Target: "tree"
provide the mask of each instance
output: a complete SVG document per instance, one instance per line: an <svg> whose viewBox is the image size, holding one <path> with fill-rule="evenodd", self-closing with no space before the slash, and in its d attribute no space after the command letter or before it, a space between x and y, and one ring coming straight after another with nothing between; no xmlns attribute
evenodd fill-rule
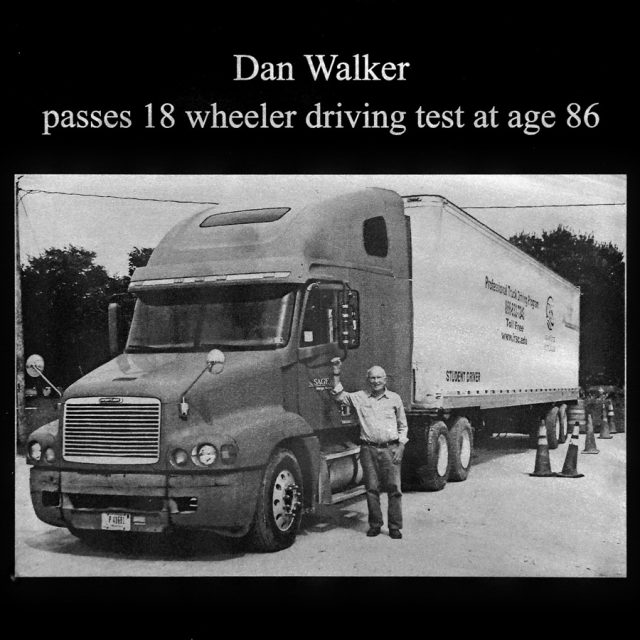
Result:
<svg viewBox="0 0 640 640"><path fill-rule="evenodd" d="M128 261L129 267L128 275L132 276L136 268L146 266L146 265L154 248L144 248L134 247L129 253L129 257Z"/></svg>
<svg viewBox="0 0 640 640"><path fill-rule="evenodd" d="M593 235L577 234L560 224L554 231L542 231L541 238L534 234L521 233L510 238L512 243L581 289L580 374L580 382L583 387L593 384L615 384L620 385L624 384L625 322L625 267L623 253L611 243L600 243L595 241Z"/></svg>
<svg viewBox="0 0 640 640"><path fill-rule="evenodd" d="M22 269L22 298L25 353L41 353L47 365L47 375L56 385L65 386L107 360L109 356L107 321L107 309L109 297L123 290L123 279L110 277L102 266L94 264L96 253L70 245L62 249L50 247L39 256L30 258L28 262Z"/></svg>

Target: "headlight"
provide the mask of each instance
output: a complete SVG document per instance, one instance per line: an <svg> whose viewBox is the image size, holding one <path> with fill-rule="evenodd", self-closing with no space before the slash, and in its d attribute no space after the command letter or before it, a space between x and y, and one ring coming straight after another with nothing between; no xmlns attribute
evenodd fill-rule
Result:
<svg viewBox="0 0 640 640"><path fill-rule="evenodd" d="M41 458L42 453L42 449L40 443L33 441L28 446L28 451L29 455L34 461L39 462Z"/></svg>
<svg viewBox="0 0 640 640"><path fill-rule="evenodd" d="M46 461L49 463L53 463L55 460L55 453L52 447L47 447L44 452L44 456Z"/></svg>
<svg viewBox="0 0 640 640"><path fill-rule="evenodd" d="M198 463L202 465L209 466L215 462L217 458L217 451L215 447L210 444L206 443L197 446L195 453L195 457Z"/></svg>
<svg viewBox="0 0 640 640"><path fill-rule="evenodd" d="M235 462L237 458L238 454L238 448L233 444L225 444L221 446L220 452L220 456L223 463L231 464Z"/></svg>
<svg viewBox="0 0 640 640"><path fill-rule="evenodd" d="M187 452L182 449L175 449L171 455L171 463L177 466L182 466L187 463L189 457Z"/></svg>

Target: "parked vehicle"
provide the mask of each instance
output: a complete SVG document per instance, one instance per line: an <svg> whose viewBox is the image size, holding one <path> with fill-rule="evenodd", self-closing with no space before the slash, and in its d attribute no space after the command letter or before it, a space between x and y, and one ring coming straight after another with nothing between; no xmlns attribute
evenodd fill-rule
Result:
<svg viewBox="0 0 640 640"><path fill-rule="evenodd" d="M161 532L170 528L203 529L246 540L257 550L274 551L293 544L303 512L362 494L357 417L331 400L331 357L343 357L343 385L349 390L363 387L366 369L376 363L386 369L389 387L401 395L409 418L409 440L403 464L403 481L430 490L441 490L448 481L464 481L469 474L474 436L497 428L533 433L545 419L551 449L567 437L566 406L578 399L579 290L441 196L405 196L384 189L369 189L299 207L278 206L247 210L204 210L172 228L154 251L147 266L134 271L129 291L138 298L123 353L118 302L110 306L110 336L114 358L65 389L59 419L35 431L28 446L33 504L39 519L87 538L121 532Z"/></svg>

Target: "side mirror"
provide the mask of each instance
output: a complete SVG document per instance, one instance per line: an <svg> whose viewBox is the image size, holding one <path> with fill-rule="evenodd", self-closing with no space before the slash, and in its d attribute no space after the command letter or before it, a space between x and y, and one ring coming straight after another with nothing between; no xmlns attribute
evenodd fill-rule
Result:
<svg viewBox="0 0 640 640"><path fill-rule="evenodd" d="M109 303L108 310L109 347L111 356L114 357L122 353L124 349L130 324L131 324L136 296L129 293L113 295Z"/></svg>
<svg viewBox="0 0 640 640"><path fill-rule="evenodd" d="M44 369L44 359L39 354L33 354L28 357L25 364L26 366L26 371L29 376L35 378L40 376L40 374Z"/></svg>
<svg viewBox="0 0 640 640"><path fill-rule="evenodd" d="M51 389L55 389L55 390L61 398L62 394L59 388L54 385L43 373L45 363L43 357L37 354L33 354L28 357L25 364L27 374L31 377L40 377L48 383L48 385L49 391L46 396L50 395Z"/></svg>
<svg viewBox="0 0 640 640"><path fill-rule="evenodd" d="M224 367L225 359L224 353L218 349L213 349L207 354L205 367L202 371L183 393L179 405L179 414L181 419L186 420L189 414L189 403L187 402L186 395L207 370L211 373L217 374L221 373Z"/></svg>
<svg viewBox="0 0 640 640"><path fill-rule="evenodd" d="M209 372L214 374L218 374L222 372L224 368L225 360L225 356L223 352L218 349L213 349L207 354L206 363L207 361L206 367Z"/></svg>
<svg viewBox="0 0 640 640"><path fill-rule="evenodd" d="M340 331L339 342L342 347L346 349L351 349L359 347L360 341L359 295L357 291L349 289L345 289L339 293L340 317Z"/></svg>
<svg viewBox="0 0 640 640"><path fill-rule="evenodd" d="M123 344L121 340L121 331L120 306L118 302L110 302L108 306L108 320L109 342L110 355L114 357L120 354L122 351Z"/></svg>

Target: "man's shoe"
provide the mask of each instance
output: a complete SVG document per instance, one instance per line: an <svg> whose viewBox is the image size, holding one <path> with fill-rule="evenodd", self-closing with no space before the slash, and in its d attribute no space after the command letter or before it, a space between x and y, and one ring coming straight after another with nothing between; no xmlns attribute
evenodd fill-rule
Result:
<svg viewBox="0 0 640 640"><path fill-rule="evenodd" d="M389 536L393 539L400 539L402 538L402 534L400 530L396 529L391 529L389 532Z"/></svg>
<svg viewBox="0 0 640 640"><path fill-rule="evenodd" d="M367 532L366 536L370 537L374 537L380 534L382 528L378 527L371 527Z"/></svg>

